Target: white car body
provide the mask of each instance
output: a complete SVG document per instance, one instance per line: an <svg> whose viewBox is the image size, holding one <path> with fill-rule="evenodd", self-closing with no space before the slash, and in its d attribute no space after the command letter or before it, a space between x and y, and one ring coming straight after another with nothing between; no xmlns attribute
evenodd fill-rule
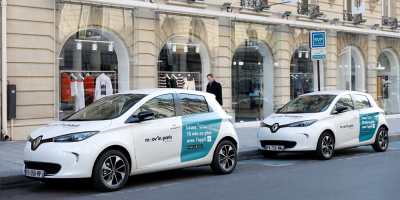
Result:
<svg viewBox="0 0 400 200"><path fill-rule="evenodd" d="M258 150L265 151L265 145L280 145L285 146L283 152L302 151L315 151L317 147L317 143L322 133L326 131L331 133L335 139L334 149L336 150L365 145L372 145L375 141L375 137L379 128L383 126L388 129L383 110L376 104L371 95L365 93L350 91L326 91L322 92L315 92L302 95L337 95L325 111L316 113L284 114L275 113L262 120L268 127L260 127L258 134ZM340 98L347 94L354 95L363 95L367 97L371 105L371 108L357 109L357 105L353 98L355 109L353 110L338 114L332 113L332 110ZM286 125L298 122L310 120L314 120L318 120L309 126L303 127L281 127ZM280 127L273 134L272 127L275 123Z"/></svg>
<svg viewBox="0 0 400 200"><path fill-rule="evenodd" d="M216 101L213 94L188 90L176 89L141 89L118 94L148 94L117 119L98 121L60 121L45 126L31 133L30 138L34 139L42 136L42 141L67 134L90 131L99 131L96 135L78 142L46 142L39 145L36 150L32 150L30 141L26 142L23 158L24 162L54 163L60 165L61 169L55 174L46 173L44 178L54 179L75 178L91 178L94 164L100 154L109 148L117 149L127 155L131 167L130 175L142 174L146 173L204 165L211 165L215 148L222 139L230 139L238 149L238 139L231 118ZM204 96L208 104L213 109L208 113L186 115L178 114L172 117L143 121L139 123L125 123L130 116L146 102L155 97L165 94L175 94L178 93L190 94ZM203 144L202 148L187 150L189 144L196 145ZM187 137L190 128L193 137ZM198 132L198 137L194 136L194 132ZM219 124L212 120L220 121Z"/></svg>

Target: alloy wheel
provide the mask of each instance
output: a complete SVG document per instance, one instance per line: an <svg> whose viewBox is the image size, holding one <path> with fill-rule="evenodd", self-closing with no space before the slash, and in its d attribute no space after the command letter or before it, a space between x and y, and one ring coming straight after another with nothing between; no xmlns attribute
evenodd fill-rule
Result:
<svg viewBox="0 0 400 200"><path fill-rule="evenodd" d="M236 158L234 149L229 145L224 145L221 149L219 153L219 163L222 168L226 171L229 171L234 165L236 161Z"/></svg>
<svg viewBox="0 0 400 200"><path fill-rule="evenodd" d="M114 187L118 186L124 179L126 171L126 167L125 163L121 157L115 155L111 156L106 159L105 160L102 166L102 178L105 183L109 186Z"/></svg>
<svg viewBox="0 0 400 200"><path fill-rule="evenodd" d="M379 145L381 148L382 149L386 149L388 145L388 135L386 130L382 130L381 132L380 130L379 137Z"/></svg>
<svg viewBox="0 0 400 200"><path fill-rule="evenodd" d="M330 157L332 155L333 151L333 139L331 137L327 136L325 136L322 141L322 153L323 153L325 157Z"/></svg>

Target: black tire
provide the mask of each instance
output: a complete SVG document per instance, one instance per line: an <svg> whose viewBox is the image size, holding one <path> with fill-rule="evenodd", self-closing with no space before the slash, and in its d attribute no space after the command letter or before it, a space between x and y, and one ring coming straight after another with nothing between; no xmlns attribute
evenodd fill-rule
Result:
<svg viewBox="0 0 400 200"><path fill-rule="evenodd" d="M275 151L270 151L260 150L261 154L266 158L273 158L277 156L279 152Z"/></svg>
<svg viewBox="0 0 400 200"><path fill-rule="evenodd" d="M117 150L108 150L100 155L96 162L95 162L93 170L92 177L93 186L97 189L103 191L113 191L118 190L123 187L126 183L130 174L130 166L128 160L124 154ZM111 180L108 184L106 180ZM103 163L105 167L103 170Z"/></svg>
<svg viewBox="0 0 400 200"><path fill-rule="evenodd" d="M229 174L235 169L237 162L237 151L235 146L232 142L228 140L223 140L225 141L220 142L215 150L213 158L213 160L210 166L213 171L217 174Z"/></svg>
<svg viewBox="0 0 400 200"><path fill-rule="evenodd" d="M372 145L373 149L377 152L383 152L387 150L389 144L388 131L388 130L383 127L380 127L377 132L374 144Z"/></svg>
<svg viewBox="0 0 400 200"><path fill-rule="evenodd" d="M334 149L335 141L333 136L328 132L323 132L325 133L322 133L318 141L317 145L316 154L315 154L317 159L323 160L327 160L331 158L334 154Z"/></svg>

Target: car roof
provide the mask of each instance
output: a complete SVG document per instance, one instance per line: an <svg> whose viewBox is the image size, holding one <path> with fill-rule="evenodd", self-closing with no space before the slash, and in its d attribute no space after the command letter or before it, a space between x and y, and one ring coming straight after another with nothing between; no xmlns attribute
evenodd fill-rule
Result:
<svg viewBox="0 0 400 200"><path fill-rule="evenodd" d="M354 91L344 90L333 90L331 91L323 91L315 92L304 94L302 95L332 95L349 94L356 94L369 95L366 93Z"/></svg>
<svg viewBox="0 0 400 200"><path fill-rule="evenodd" d="M149 88L145 89L142 89L132 90L124 92L121 93L126 94L152 94L157 93L161 94L170 93L179 93L194 94L206 96L212 95L214 96L213 94L205 92L199 91L182 89L178 88Z"/></svg>

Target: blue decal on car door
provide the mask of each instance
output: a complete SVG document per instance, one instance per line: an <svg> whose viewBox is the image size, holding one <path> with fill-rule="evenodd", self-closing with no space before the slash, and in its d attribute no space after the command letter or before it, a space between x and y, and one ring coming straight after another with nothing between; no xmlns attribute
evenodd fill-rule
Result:
<svg viewBox="0 0 400 200"><path fill-rule="evenodd" d="M374 135L378 125L379 117L379 112L373 113L368 113L362 114L361 112L363 111L359 111L360 121L360 127L359 142L370 140L373 136Z"/></svg>
<svg viewBox="0 0 400 200"><path fill-rule="evenodd" d="M182 141L181 162L185 162L194 160L199 159L204 157L208 154L212 147L219 133L220 128L222 119L218 113L204 113L200 114L197 114L185 116L182 116Z"/></svg>

